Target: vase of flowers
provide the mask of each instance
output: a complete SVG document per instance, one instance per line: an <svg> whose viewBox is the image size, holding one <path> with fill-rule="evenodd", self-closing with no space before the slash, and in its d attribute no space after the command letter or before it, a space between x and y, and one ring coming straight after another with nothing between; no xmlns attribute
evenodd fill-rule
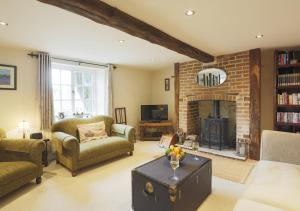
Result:
<svg viewBox="0 0 300 211"><path fill-rule="evenodd" d="M185 155L185 153L182 149L182 148L177 146L171 145L165 152L165 154L168 160L170 160L172 156L177 158L180 162L184 159Z"/></svg>

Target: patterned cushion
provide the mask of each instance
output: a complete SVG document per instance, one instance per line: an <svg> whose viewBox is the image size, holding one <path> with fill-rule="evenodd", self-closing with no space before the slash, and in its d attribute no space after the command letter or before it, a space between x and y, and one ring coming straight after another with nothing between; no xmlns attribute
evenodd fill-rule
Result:
<svg viewBox="0 0 300 211"><path fill-rule="evenodd" d="M79 134L80 143L83 143L97 139L107 138L107 134L105 130L105 125L104 121L102 121L97 123L96 123L77 125Z"/></svg>

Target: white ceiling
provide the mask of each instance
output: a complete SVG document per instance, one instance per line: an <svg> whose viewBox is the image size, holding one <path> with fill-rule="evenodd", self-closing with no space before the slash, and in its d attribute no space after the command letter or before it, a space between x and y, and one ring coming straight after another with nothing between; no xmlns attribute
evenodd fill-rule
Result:
<svg viewBox="0 0 300 211"><path fill-rule="evenodd" d="M215 56L255 48L268 48L294 46L300 44L300 29L298 25L300 21L300 0L183 0L153 0L149 1L133 0L103 0L106 2L168 33L173 36ZM0 21L9 22L7 27L0 27L0 45L18 47L49 52L53 55L102 63L112 63L133 66L145 69L157 69L172 65L172 63L190 60L189 58L143 40L131 36L112 28L95 23L87 19L61 9L41 3L35 0L0 0ZM194 9L196 14L190 17L183 15L187 9ZM256 34L265 34L262 39L255 39ZM126 40L122 45L118 40Z"/></svg>

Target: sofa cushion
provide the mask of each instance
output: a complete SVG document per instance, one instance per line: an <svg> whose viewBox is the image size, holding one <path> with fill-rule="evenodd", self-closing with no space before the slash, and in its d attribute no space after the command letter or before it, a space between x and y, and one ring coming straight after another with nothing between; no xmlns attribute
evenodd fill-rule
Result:
<svg viewBox="0 0 300 211"><path fill-rule="evenodd" d="M105 125L104 121L102 121L100 122L87 124L77 125L78 129L80 141L80 143L83 143L94 140L105 138L107 137L107 134L105 130Z"/></svg>
<svg viewBox="0 0 300 211"><path fill-rule="evenodd" d="M67 134L71 135L79 139L77 125L84 124L94 123L103 121L106 123L105 124L106 131L109 137L111 134L111 126L113 122L113 118L112 118L108 116L104 116L98 115L100 116L96 116L89 118L84 119L82 118L69 118L55 122L52 126L51 131L54 132L63 132Z"/></svg>
<svg viewBox="0 0 300 211"><path fill-rule="evenodd" d="M252 180L245 192L243 198L244 199L252 200L261 203L280 208L284 210L300 210L300 166L296 165L279 162L269 161L260 161L257 165L255 171L255 175Z"/></svg>
<svg viewBox="0 0 300 211"><path fill-rule="evenodd" d="M120 149L129 148L131 144L129 141L121 137L113 136L112 137L108 137L103 139L93 141L80 144L80 151L79 160L83 160L98 156L104 154L119 150Z"/></svg>
<svg viewBox="0 0 300 211"><path fill-rule="evenodd" d="M235 206L233 211L283 211L285 210L281 209L271 206L257 202L249 200L248 200L243 199L239 200Z"/></svg>
<svg viewBox="0 0 300 211"><path fill-rule="evenodd" d="M18 161L14 162L0 162L0 186L1 186L15 180L21 179L21 178L30 174L37 174L38 168L34 163L26 161Z"/></svg>

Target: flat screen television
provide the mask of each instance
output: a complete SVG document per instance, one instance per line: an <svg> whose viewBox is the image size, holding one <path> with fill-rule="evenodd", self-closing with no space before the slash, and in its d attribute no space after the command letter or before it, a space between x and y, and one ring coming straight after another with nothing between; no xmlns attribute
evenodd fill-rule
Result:
<svg viewBox="0 0 300 211"><path fill-rule="evenodd" d="M168 105L141 105L141 121L153 122L157 122L164 121L168 120Z"/></svg>

